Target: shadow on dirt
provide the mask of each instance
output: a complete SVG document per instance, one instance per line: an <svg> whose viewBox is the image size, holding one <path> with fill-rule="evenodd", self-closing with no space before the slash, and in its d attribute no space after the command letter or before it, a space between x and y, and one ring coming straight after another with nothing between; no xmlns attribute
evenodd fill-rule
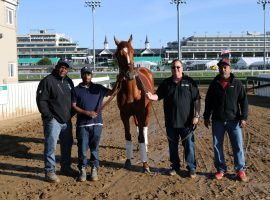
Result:
<svg viewBox="0 0 270 200"><path fill-rule="evenodd" d="M254 95L248 95L248 101L249 105L252 105L266 108L270 108L270 97L266 97Z"/></svg>
<svg viewBox="0 0 270 200"><path fill-rule="evenodd" d="M44 140L39 138L33 138L21 137L9 135L0 135L0 155L7 156L11 156L17 158L23 158L30 159L41 160L43 159L43 155L30 153L29 152L31 148L25 145L24 143L43 143Z"/></svg>
<svg viewBox="0 0 270 200"><path fill-rule="evenodd" d="M127 150L123 147L115 146L109 145L111 146L107 145L106 146L104 145L99 145L99 149L100 148L108 149L106 148L110 149L114 149L123 150Z"/></svg>

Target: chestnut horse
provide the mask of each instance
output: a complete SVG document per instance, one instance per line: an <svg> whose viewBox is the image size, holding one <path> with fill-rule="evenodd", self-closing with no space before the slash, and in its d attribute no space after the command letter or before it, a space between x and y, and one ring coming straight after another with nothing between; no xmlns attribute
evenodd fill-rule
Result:
<svg viewBox="0 0 270 200"><path fill-rule="evenodd" d="M125 164L125 168L129 169L131 166L131 159L133 156L133 149L131 139L130 126L129 121L131 116L133 116L137 128L139 147L140 156L143 164L143 168L145 172L150 172L150 170L147 161L147 147L148 141L147 136L151 102L146 96L146 91L154 92L154 84L153 77L151 71L146 68L135 68L134 63L132 43L132 34L128 41L123 41L119 42L114 36L114 40L117 47L115 55L117 59L119 67L118 83L120 84L120 90L117 95L117 102L120 112L120 116L122 121L124 125L125 132L126 146L126 154L127 158Z"/></svg>

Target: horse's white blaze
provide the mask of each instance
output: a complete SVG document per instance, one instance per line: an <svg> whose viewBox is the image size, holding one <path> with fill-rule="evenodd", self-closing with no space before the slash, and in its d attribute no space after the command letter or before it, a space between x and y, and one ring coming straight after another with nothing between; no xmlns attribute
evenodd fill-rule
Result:
<svg viewBox="0 0 270 200"><path fill-rule="evenodd" d="M123 48L124 51L127 55L127 63L130 64L130 59L128 53L128 48L124 47L126 48Z"/></svg>

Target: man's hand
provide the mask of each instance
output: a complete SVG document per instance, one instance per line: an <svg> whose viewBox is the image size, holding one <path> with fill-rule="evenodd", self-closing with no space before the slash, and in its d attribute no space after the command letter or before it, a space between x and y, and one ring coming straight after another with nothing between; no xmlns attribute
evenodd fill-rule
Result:
<svg viewBox="0 0 270 200"><path fill-rule="evenodd" d="M151 97L154 95L150 92L146 92L146 97L151 100Z"/></svg>
<svg viewBox="0 0 270 200"><path fill-rule="evenodd" d="M199 122L199 117L193 117L192 123L193 125L197 125Z"/></svg>
<svg viewBox="0 0 270 200"><path fill-rule="evenodd" d="M209 129L209 127L211 124L209 119L204 119L204 123L205 127Z"/></svg>
<svg viewBox="0 0 270 200"><path fill-rule="evenodd" d="M86 111L86 115L90 117L95 118L97 115L97 113L93 111Z"/></svg>
<svg viewBox="0 0 270 200"><path fill-rule="evenodd" d="M152 94L152 93L148 91L147 93L146 91L146 97L151 100L155 100L154 101L158 100L158 98L157 94Z"/></svg>
<svg viewBox="0 0 270 200"><path fill-rule="evenodd" d="M240 126L241 128L245 128L247 124L246 120L241 120L240 122Z"/></svg>

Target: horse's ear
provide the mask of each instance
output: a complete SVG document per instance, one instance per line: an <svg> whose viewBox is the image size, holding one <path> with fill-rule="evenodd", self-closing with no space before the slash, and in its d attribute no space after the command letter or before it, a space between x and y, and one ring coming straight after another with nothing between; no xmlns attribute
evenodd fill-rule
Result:
<svg viewBox="0 0 270 200"><path fill-rule="evenodd" d="M116 45L117 45L118 47L119 43L118 39L114 36L114 40Z"/></svg>
<svg viewBox="0 0 270 200"><path fill-rule="evenodd" d="M132 34L131 34L129 39L128 42L129 43L131 43L133 38L132 39Z"/></svg>

